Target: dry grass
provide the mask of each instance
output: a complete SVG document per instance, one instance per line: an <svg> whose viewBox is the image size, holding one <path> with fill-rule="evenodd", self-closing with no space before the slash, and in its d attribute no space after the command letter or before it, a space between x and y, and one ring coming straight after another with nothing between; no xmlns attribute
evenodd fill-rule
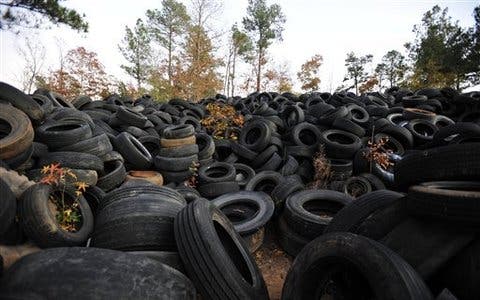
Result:
<svg viewBox="0 0 480 300"><path fill-rule="evenodd" d="M320 146L318 151L313 157L313 161L312 161L315 172L313 181L308 186L312 188L319 189L326 188L331 179L332 173L330 163L325 153L324 147Z"/></svg>

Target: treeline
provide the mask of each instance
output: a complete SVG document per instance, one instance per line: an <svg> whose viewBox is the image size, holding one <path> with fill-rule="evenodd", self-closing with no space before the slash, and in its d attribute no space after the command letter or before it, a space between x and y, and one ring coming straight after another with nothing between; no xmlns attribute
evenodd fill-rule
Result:
<svg viewBox="0 0 480 300"><path fill-rule="evenodd" d="M71 97L80 94L96 96L115 92L134 97L147 92L160 101L176 97L196 100L222 92L227 95L245 94L255 90L293 91L296 80L303 91L318 90L321 82L320 71L323 60L321 54L315 54L302 64L295 77L291 75L287 63L275 63L268 50L274 41L281 42L286 18L280 6L276 4L268 5L265 0L249 0L247 9L241 23L235 23L225 32L214 28L215 15L221 14L222 3L215 0L191 0L189 7L175 0L162 0L160 7L148 10L138 19L133 27L126 27L123 40L118 42L118 48L125 60L122 69L132 78L133 84L120 82L107 74L96 54L81 47L69 51L60 57L60 68L42 74L38 56L43 50L29 44L23 53L27 65L23 75L24 88L28 93L34 85L49 88ZM335 90L353 90L357 93L397 86L415 89L426 86L433 87L449 86L459 90L480 83L480 5L473 10L474 26L470 28L463 28L448 15L448 9L435 6L424 14L420 23L414 26L415 39L405 44L405 49L393 49L385 54L377 65L372 65L374 58L371 54L361 55L352 52L348 54L345 60L346 73L343 84ZM88 31L88 25L80 14L72 10L63 11L58 1L15 1L28 10L28 5L32 5L31 14L43 14L54 23L64 23L77 30ZM12 30L17 26L25 27L26 16L15 18L15 7L8 7L8 11L2 11L2 30ZM34 5L45 2L42 11ZM30 25L38 27L33 16Z"/></svg>

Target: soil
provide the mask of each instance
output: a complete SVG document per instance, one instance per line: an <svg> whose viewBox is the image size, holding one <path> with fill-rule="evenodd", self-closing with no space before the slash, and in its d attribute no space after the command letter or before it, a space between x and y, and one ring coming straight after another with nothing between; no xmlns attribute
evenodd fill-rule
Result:
<svg viewBox="0 0 480 300"><path fill-rule="evenodd" d="M268 289L269 295L271 300L276 300L281 299L281 291L289 269L293 261L293 258L284 252L275 240L271 229L267 227L265 241L261 248L253 254L253 255L262 274Z"/></svg>

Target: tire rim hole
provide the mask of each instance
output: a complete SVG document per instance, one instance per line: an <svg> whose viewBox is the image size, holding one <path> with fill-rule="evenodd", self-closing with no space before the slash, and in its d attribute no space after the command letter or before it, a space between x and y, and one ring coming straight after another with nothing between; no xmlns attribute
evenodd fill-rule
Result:
<svg viewBox="0 0 480 300"><path fill-rule="evenodd" d="M251 285L253 285L253 280L251 272L247 263L243 255L234 241L230 235L221 224L214 220L213 221L214 227L217 234L221 242L223 247L236 268L244 279Z"/></svg>

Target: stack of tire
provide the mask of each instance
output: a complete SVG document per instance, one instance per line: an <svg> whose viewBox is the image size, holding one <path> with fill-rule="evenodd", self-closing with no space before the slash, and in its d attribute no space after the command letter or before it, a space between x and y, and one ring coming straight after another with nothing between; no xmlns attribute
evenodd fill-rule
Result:
<svg viewBox="0 0 480 300"><path fill-rule="evenodd" d="M198 171L198 183L197 188L200 194L204 197L208 199L212 199L227 193L230 193L239 191L240 187L237 181L235 180L236 176L236 171L235 167L231 164L224 162L215 162L205 166L201 166Z"/></svg>
<svg viewBox="0 0 480 300"><path fill-rule="evenodd" d="M94 247L125 251L150 257L173 267L182 270L174 238L173 223L176 215L186 204L185 199L177 192L166 187L160 187L149 183L127 182L125 185L106 194L99 207L95 219L95 227L92 237L91 246Z"/></svg>
<svg viewBox="0 0 480 300"><path fill-rule="evenodd" d="M312 240L323 234L323 232L337 212L354 200L346 194L335 191L323 190L313 190L309 189L291 194L286 200L284 210L278 221L278 238L281 246L290 255L295 256Z"/></svg>
<svg viewBox="0 0 480 300"><path fill-rule="evenodd" d="M188 124L183 124L181 125L169 126L164 129L162 138L160 140L161 147L157 155L154 160L155 167L162 175L167 183L173 182L178 183L182 182L193 175L194 170L197 166L199 149L196 143L195 130L193 126Z"/></svg>

